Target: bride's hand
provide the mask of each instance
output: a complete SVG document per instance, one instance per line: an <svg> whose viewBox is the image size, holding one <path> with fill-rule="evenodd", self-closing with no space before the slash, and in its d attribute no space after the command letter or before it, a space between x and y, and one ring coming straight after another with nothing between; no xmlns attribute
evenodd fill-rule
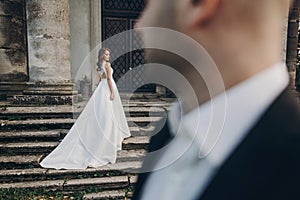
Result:
<svg viewBox="0 0 300 200"><path fill-rule="evenodd" d="M111 93L110 98L111 101L115 100L114 99L114 93Z"/></svg>

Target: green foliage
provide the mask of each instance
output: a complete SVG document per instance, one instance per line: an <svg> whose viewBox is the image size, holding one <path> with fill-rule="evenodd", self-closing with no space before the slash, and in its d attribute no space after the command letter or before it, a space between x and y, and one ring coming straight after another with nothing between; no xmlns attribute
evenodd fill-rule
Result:
<svg viewBox="0 0 300 200"><path fill-rule="evenodd" d="M11 117L7 119L10 121L17 120L21 120L21 118L19 117Z"/></svg>
<svg viewBox="0 0 300 200"><path fill-rule="evenodd" d="M8 107L7 105L0 105L0 111L6 111Z"/></svg>
<svg viewBox="0 0 300 200"><path fill-rule="evenodd" d="M125 193L127 197L128 193L132 193L134 191L134 187L132 186L127 186L129 187L125 188Z"/></svg>
<svg viewBox="0 0 300 200"><path fill-rule="evenodd" d="M40 129L39 127L40 131L45 131L49 129L46 127L40 127Z"/></svg>
<svg viewBox="0 0 300 200"><path fill-rule="evenodd" d="M0 189L0 199L3 200L79 200L83 199L83 196L88 193L96 193L104 191L100 187L90 186L85 189L85 191L66 192L58 190L52 191L45 190L44 188L38 189L20 189L16 188ZM124 189L126 196L130 195L131 192L131 195L134 189L133 186L129 186L125 188Z"/></svg>
<svg viewBox="0 0 300 200"><path fill-rule="evenodd" d="M101 188L93 186L91 186L86 189L86 193L95 193L103 191Z"/></svg>

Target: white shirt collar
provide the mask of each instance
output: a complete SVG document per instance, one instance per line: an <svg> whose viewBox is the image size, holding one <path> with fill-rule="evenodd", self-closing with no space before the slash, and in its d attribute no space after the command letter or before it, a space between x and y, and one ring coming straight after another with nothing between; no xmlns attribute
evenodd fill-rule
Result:
<svg viewBox="0 0 300 200"><path fill-rule="evenodd" d="M285 64L283 63L279 63L274 65L254 76L231 88L224 93L217 96L210 101L203 104L187 114L181 117L180 103L174 104L169 114L169 120L171 132L175 133L179 126L183 126L184 132L182 137L188 137L196 143L201 153L201 157L209 158L215 165L220 165L224 160L239 143L250 129L261 116L267 108L280 93L287 87L289 80Z"/></svg>

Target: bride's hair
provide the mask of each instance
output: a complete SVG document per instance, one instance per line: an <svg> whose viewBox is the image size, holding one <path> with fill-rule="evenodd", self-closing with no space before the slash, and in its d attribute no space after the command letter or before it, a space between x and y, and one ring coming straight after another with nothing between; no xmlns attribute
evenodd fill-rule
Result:
<svg viewBox="0 0 300 200"><path fill-rule="evenodd" d="M102 63L101 62L101 58L105 53L107 50L110 54L111 52L112 51L108 48L101 48L98 53L97 69L97 70L100 69Z"/></svg>

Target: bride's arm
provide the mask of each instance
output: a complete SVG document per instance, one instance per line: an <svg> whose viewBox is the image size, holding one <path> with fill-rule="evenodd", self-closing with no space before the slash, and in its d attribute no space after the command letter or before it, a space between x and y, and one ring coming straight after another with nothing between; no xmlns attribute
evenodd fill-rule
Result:
<svg viewBox="0 0 300 200"><path fill-rule="evenodd" d="M106 65L107 76L107 80L111 94L110 99L113 100L114 98L114 93L111 77L111 65L112 64L108 63Z"/></svg>

